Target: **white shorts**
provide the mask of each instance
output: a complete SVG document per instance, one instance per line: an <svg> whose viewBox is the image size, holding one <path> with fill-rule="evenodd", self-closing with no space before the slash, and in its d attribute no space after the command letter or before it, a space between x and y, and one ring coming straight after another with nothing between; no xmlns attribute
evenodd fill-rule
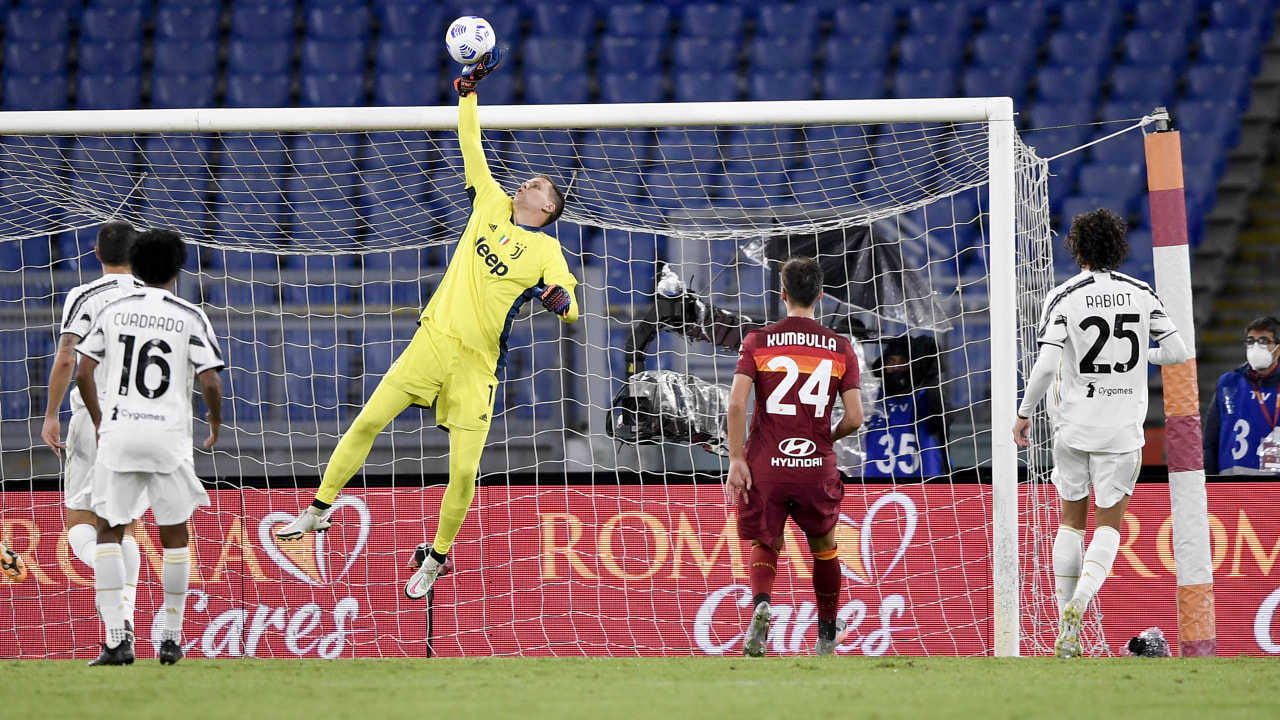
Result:
<svg viewBox="0 0 1280 720"><path fill-rule="evenodd" d="M64 473L64 488L65 506L70 510L92 511L91 495L92 491L93 468L96 459L97 447L93 424L87 410L73 412L68 428L66 443L66 461Z"/></svg>
<svg viewBox="0 0 1280 720"><path fill-rule="evenodd" d="M1141 464L1141 449L1125 453L1110 453L1079 451L1056 439L1053 452L1055 465L1051 477L1060 497L1068 502L1086 499L1092 485L1095 505L1100 508L1109 508L1114 506L1123 498L1133 493Z"/></svg>
<svg viewBox="0 0 1280 720"><path fill-rule="evenodd" d="M93 484L93 512L112 526L122 526L140 518L150 508L157 524L161 526L179 525L188 521L197 507L208 505L210 500L195 473L193 463L187 459L173 473L131 472L114 471L100 465L95 468Z"/></svg>

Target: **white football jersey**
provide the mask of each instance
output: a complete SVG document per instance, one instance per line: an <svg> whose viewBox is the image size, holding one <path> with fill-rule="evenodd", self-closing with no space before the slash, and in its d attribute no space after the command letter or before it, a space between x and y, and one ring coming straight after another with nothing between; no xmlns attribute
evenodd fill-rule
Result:
<svg viewBox="0 0 1280 720"><path fill-rule="evenodd" d="M110 302L143 286L141 282L131 275L125 274L107 274L95 281L77 286L68 292L64 304L60 335L70 333L81 339L87 336L103 307ZM78 388L73 385L70 395L71 410L78 413L85 408ZM100 365L95 372L95 379L100 391L103 384L103 369Z"/></svg>
<svg viewBox="0 0 1280 720"><path fill-rule="evenodd" d="M201 309L161 288L145 287L105 305L92 329L76 348L78 352L99 362L104 380L99 393L102 416L97 461L109 469L121 472L173 472L182 461L192 459L193 376L210 369L225 367L210 321Z"/></svg>
<svg viewBox="0 0 1280 720"><path fill-rule="evenodd" d="M1045 299L1038 332L1038 343L1062 347L1062 356L1050 396L1050 410L1055 422L1055 434L1069 446L1079 451L1116 453L1132 452L1145 444L1143 429L1148 403L1148 340L1160 341L1177 331L1155 292L1144 282L1118 272L1082 272L1053 289Z"/></svg>

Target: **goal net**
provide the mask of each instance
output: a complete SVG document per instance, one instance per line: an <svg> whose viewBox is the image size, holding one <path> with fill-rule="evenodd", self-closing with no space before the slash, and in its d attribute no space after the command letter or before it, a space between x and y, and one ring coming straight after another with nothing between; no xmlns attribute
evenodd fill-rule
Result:
<svg viewBox="0 0 1280 720"><path fill-rule="evenodd" d="M509 190L531 174L548 174L567 191L565 216L553 227L580 285L581 320L572 326L528 308L515 317L475 502L452 554L458 569L438 584L431 607L400 593L411 549L433 532L447 464L447 435L435 429L431 410L408 409L378 439L367 463L338 502L333 531L292 543L274 541L272 530L307 504L336 441L407 340L453 252L469 211L452 108L238 111L9 114L0 172L0 433L4 540L26 557L33 573L23 585L0 584L0 657L86 657L99 639L90 571L69 554L63 532L58 460L39 439L64 293L101 272L92 252L96 228L108 218L179 229L196 247L176 289L211 315L226 359L223 437L213 451L195 453L213 502L192 520L193 570L185 633L191 652L208 656L632 655L737 653L748 612L745 557L723 497L723 405L743 333L781 316L777 268L792 253L817 256L827 276L818 318L858 344L867 427L837 448L848 489L838 530L845 582L840 613L853 631L840 652L860 654L1036 654L1051 648L1055 623L1050 549L1057 522L1043 418L1031 453L1018 458L1009 439L1015 395L1030 368L1039 303L1053 282L1045 164L1014 135L1008 105L976 100L480 108L487 156L496 179ZM817 628L807 551L799 531L790 526L779 569L770 652L810 652ZM143 554L136 626L149 641L160 600L158 538L149 519L137 534ZM882 366L891 350L906 357L891 382Z"/></svg>

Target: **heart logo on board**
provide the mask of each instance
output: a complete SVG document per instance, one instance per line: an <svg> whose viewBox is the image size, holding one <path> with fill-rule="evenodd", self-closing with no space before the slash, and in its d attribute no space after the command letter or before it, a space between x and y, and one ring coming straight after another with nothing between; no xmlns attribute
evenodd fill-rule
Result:
<svg viewBox="0 0 1280 720"><path fill-rule="evenodd" d="M842 512L836 527L836 538L844 576L861 585L884 580L902 560L914 536L918 522L918 510L911 498L901 493L893 492L879 498L868 510L866 516L861 524ZM889 536L886 540L893 542L893 535L897 535L895 547L887 565L881 569L877 568L877 549L873 543L873 534L877 526L876 516L891 505L897 505L900 511L893 520L879 519L880 534Z"/></svg>
<svg viewBox="0 0 1280 720"><path fill-rule="evenodd" d="M332 516L335 527L328 532L338 532L343 528L349 528L352 523L343 521L339 515L351 515L346 510L353 511L358 520L358 534L353 545L343 558L341 570L335 574L331 572L332 566L326 548L326 533L309 533L296 540L279 540L274 534L280 527L292 521L296 517L286 512L276 511L269 513L260 520L258 531L260 544L265 551L280 568L300 581L313 585L319 585L340 581L350 570L366 546L371 528L371 514L367 506L358 497L344 496L334 502Z"/></svg>

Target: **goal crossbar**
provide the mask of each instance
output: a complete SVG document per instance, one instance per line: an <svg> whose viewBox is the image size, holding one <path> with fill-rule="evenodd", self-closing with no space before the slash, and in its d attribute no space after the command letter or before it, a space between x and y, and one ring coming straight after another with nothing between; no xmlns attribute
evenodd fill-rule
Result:
<svg viewBox="0 0 1280 720"><path fill-rule="evenodd" d="M483 128L511 130L580 127L694 126L821 123L974 122L1013 120L1012 101L1008 98L978 98L722 102L515 106L480 106L480 120ZM424 107L246 108L113 110L73 111L28 111L0 113L0 135L33 135L185 132L210 133L268 131L288 132L335 131L449 130L457 128L457 109L448 105Z"/></svg>

